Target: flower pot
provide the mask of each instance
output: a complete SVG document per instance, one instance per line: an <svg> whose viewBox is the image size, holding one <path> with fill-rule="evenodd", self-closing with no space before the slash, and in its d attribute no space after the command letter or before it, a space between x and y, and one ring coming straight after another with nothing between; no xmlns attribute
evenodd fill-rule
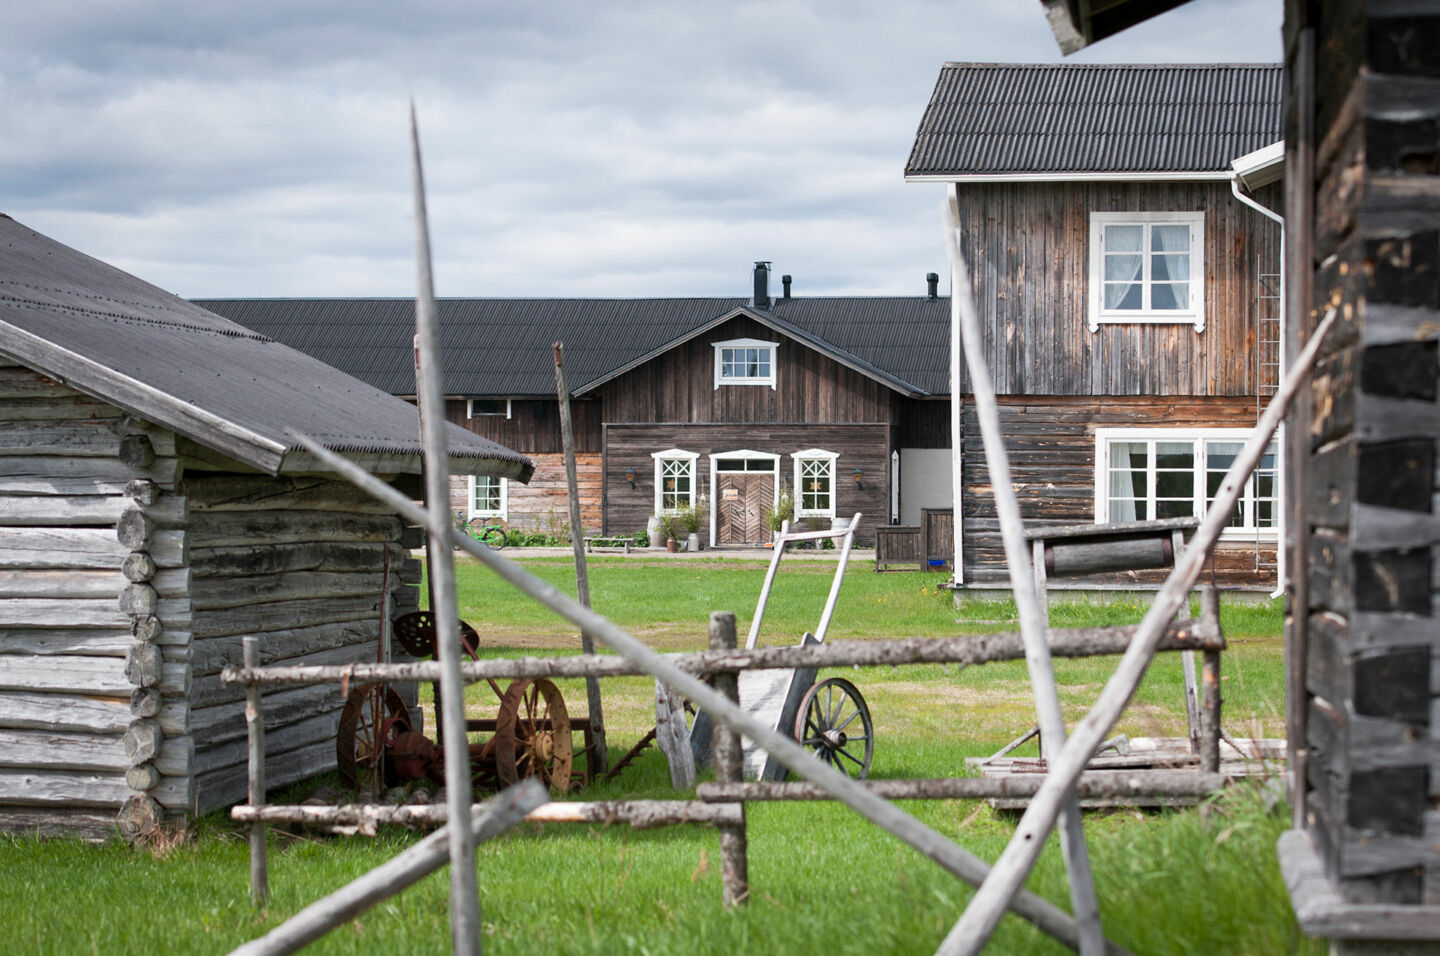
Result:
<svg viewBox="0 0 1440 956"><path fill-rule="evenodd" d="M686 550L690 552L699 552L702 548L700 537L698 533L689 533L687 539L686 546Z"/></svg>
<svg viewBox="0 0 1440 956"><path fill-rule="evenodd" d="M666 549L668 553L675 553L677 549L676 539L672 538L667 538L666 543Z"/></svg>
<svg viewBox="0 0 1440 956"><path fill-rule="evenodd" d="M657 515L651 515L647 522L647 532L651 547L658 549L664 546L664 523L662 518Z"/></svg>

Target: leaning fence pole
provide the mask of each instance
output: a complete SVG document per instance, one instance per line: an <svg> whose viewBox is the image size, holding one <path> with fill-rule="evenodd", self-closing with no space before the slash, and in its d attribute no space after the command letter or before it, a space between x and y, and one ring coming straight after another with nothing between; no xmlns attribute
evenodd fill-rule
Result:
<svg viewBox="0 0 1440 956"><path fill-rule="evenodd" d="M1309 373L1322 342L1336 318L1333 308L1319 325L1290 370L1225 477L1189 547L1181 555L1093 708L1081 721L1057 757L1049 763L1047 777L1020 820L1012 839L939 949L945 954L974 954L982 948L1029 873L1062 806L1090 758L1133 695L1143 677L1162 634L1194 586L1213 547L1227 523L1235 503L1269 443L1287 407Z"/></svg>
<svg viewBox="0 0 1440 956"><path fill-rule="evenodd" d="M412 101L411 118L413 177L417 255L416 339L418 352L417 389L428 507L418 519L427 528L428 568L441 676L442 740L445 752L453 756L445 762L445 779L450 820L463 820L473 800L469 761L460 758L468 752L464 707L465 686L459 668L461 655L449 509L449 474L443 391L423 174L415 109ZM474 837L468 826L449 826L452 948L456 954L477 954L480 950L480 925Z"/></svg>
<svg viewBox="0 0 1440 956"><path fill-rule="evenodd" d="M577 592L581 604L587 608L591 606L579 495L573 424L564 363L563 342L557 341L554 345L555 374L563 452L566 468L570 525L576 572ZM586 761L594 760L593 766L587 764L587 771L592 778L609 769L608 751L606 746L599 678L587 676L586 683L588 713L591 729L591 750ZM582 629L581 638L583 653L594 654L594 638Z"/></svg>
<svg viewBox="0 0 1440 956"><path fill-rule="evenodd" d="M1024 536L1024 528L999 418L995 389L986 364L968 269L958 244L958 222L954 207L947 201L943 207L945 240L951 268L951 311L957 320L982 438L983 450L991 480L1009 574L1017 606L1022 639L1041 735L1042 758L1052 758L1065 740L1065 731L1043 616ZM1079 804L1072 793L1063 806L1061 820L1061 849L1067 871L1072 907L1080 932L1081 956L1103 953L1105 943Z"/></svg>
<svg viewBox="0 0 1440 956"><path fill-rule="evenodd" d="M465 830L472 845L486 841L522 821L527 814L550 801L548 792L536 779L530 778L501 792L486 803L476 806L408 849L331 894L304 908L274 930L233 950L231 956L276 956L293 953L384 900L392 897L446 864L449 858L446 848L453 830Z"/></svg>
<svg viewBox="0 0 1440 956"><path fill-rule="evenodd" d="M747 737L798 776L808 780L960 879L978 886L989 871L988 865L927 825L875 795L858 782L815 758L812 753L731 703L709 685L685 671L605 617L583 607L559 590L488 547L451 527L451 541L530 598L591 633L645 672L674 687L717 720ZM286 434L331 469L408 520L422 521L424 510L388 484L305 435L291 431ZM1072 949L1078 947L1078 932L1074 918L1055 905L1023 889L1009 900L1015 912ZM1110 953L1126 952L1112 943L1107 947Z"/></svg>

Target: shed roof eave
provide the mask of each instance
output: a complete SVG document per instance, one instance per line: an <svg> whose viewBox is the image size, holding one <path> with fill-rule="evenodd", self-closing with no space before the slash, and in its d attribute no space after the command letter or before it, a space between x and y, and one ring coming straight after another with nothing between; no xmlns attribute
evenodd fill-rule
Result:
<svg viewBox="0 0 1440 956"><path fill-rule="evenodd" d="M154 423L269 474L276 474L282 463L285 449L281 444L179 399L142 382L9 323L0 322L0 353L40 372L60 383L115 406L141 419Z"/></svg>
<svg viewBox="0 0 1440 956"><path fill-rule="evenodd" d="M1228 170L1209 171L1142 171L1120 172L1045 172L961 174L957 173L906 173L904 181L912 183L957 183L1034 182L1157 181L1191 182L1198 181L1228 181L1234 174Z"/></svg>
<svg viewBox="0 0 1440 956"><path fill-rule="evenodd" d="M483 476L509 479L528 484L535 467L532 462L483 457L456 456L452 455L448 457L449 472L455 476ZM422 474L423 463L420 455L407 454L349 452L340 455L373 474ZM310 452L302 448L296 448L286 452L275 474L291 474L328 472L332 470Z"/></svg>

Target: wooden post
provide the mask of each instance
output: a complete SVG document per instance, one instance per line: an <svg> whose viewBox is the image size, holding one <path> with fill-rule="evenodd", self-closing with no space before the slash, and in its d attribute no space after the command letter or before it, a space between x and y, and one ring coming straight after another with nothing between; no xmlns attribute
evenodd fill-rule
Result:
<svg viewBox="0 0 1440 956"><path fill-rule="evenodd" d="M1203 718L1200 711L1200 692L1197 678L1194 651L1182 652L1181 658L1187 721L1187 732L1190 742L1192 753L1200 753ZM1183 531L1176 529L1171 532L1171 538L1173 561L1177 564L1184 548ZM1188 596L1176 616L1181 620L1189 620L1190 616Z"/></svg>
<svg viewBox="0 0 1440 956"><path fill-rule="evenodd" d="M1034 568L1027 566L1024 527L1001 429L995 392L986 362L968 271L958 246L958 224L955 208L948 202L944 203L945 235L951 268L951 311L956 316L981 433L984 455L991 480L1011 584L1017 606L1028 671L1041 735L1042 756L1051 761L1065 741L1065 727L1060 707L1049 645L1044 637L1048 616L1042 598L1036 596ZM1107 945L1100 921L1099 906L1088 855L1079 803L1071 792L1060 808L1061 848L1067 871L1072 906L1079 929L1081 956L1101 956ZM1038 568L1044 569L1042 549Z"/></svg>
<svg viewBox="0 0 1440 956"><path fill-rule="evenodd" d="M563 451L566 469L570 525L576 571L577 591L581 605L591 607L579 495L573 426L564 365L563 342L557 341L554 346L555 373ZM609 760L604 728L601 693L598 678L586 677L587 706L591 729L591 745L587 760L587 770L591 778L608 770ZM594 638L582 630L581 639L583 654L594 654Z"/></svg>
<svg viewBox="0 0 1440 956"><path fill-rule="evenodd" d="M462 755L468 752L464 708L464 686L459 667L461 652L451 538L452 522L448 507L448 448L444 434L445 418L436 311L417 120L412 102L411 117L413 177L417 247L416 339L419 355L417 389L428 505L423 518L427 531L432 604L443 696L443 747L448 754ZM457 954L478 954L480 950L480 925L474 837L469 826L450 826L448 832L450 862L452 950ZM445 779L451 820L462 820L471 806L473 790L469 762L461 758L445 761Z"/></svg>
<svg viewBox="0 0 1440 956"><path fill-rule="evenodd" d="M1037 538L1032 543L1032 564L1036 598L1039 604L1042 621L1048 626L1049 619L1048 608L1048 576L1044 558L1045 540Z"/></svg>
<svg viewBox="0 0 1440 956"><path fill-rule="evenodd" d="M722 865L723 901L726 906L736 906L749 901L747 843L744 808L742 803L741 822L736 826L720 826L719 837ZM725 724L717 721L715 725L714 762L717 782L736 784L742 782L743 753L740 735ZM734 650L737 645L735 614L728 612L712 612L709 628L709 648L716 651ZM738 676L733 673L715 674L711 681L716 691L738 707Z"/></svg>
<svg viewBox="0 0 1440 956"><path fill-rule="evenodd" d="M245 686L246 702L245 712L248 736L248 800L251 807L259 807L265 803L265 750L261 690L258 684L250 683ZM264 906L269 900L266 830L265 823L256 819L249 828L251 895L253 904L258 907ZM242 659L247 670L260 666L258 636L248 635L242 638Z"/></svg>
<svg viewBox="0 0 1440 956"><path fill-rule="evenodd" d="M694 756L689 742L682 695L662 682L656 679L656 738L659 748L667 759L672 786L677 790L687 790L695 785L696 771Z"/></svg>
<svg viewBox="0 0 1440 956"><path fill-rule="evenodd" d="M231 956L277 956L294 952L384 900L394 896L445 864L448 858L446 848L451 832L457 829L464 830L471 845L488 840L517 823L528 813L549 801L548 792L535 778L529 778L458 816L450 818L452 822L379 867L304 909L264 936L236 948Z"/></svg>
<svg viewBox="0 0 1440 956"><path fill-rule="evenodd" d="M1220 741L1222 733L1221 712L1221 655L1219 651L1204 651L1201 678L1202 698L1200 702L1199 753L1202 771L1218 773L1220 758ZM1202 616L1219 620L1219 591L1212 585L1202 589Z"/></svg>

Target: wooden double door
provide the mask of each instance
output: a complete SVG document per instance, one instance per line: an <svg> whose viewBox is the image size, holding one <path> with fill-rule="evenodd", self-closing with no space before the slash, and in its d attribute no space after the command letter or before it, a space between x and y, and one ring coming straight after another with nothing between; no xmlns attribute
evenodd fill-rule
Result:
<svg viewBox="0 0 1440 956"><path fill-rule="evenodd" d="M720 472L716 478L716 545L763 545L771 541L772 536L765 520L766 511L774 506L775 474L763 472Z"/></svg>

